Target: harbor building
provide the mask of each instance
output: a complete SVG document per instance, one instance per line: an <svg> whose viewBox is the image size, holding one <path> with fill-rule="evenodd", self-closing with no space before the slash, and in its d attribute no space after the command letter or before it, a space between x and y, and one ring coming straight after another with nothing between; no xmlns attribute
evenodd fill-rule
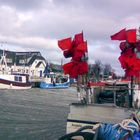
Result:
<svg viewBox="0 0 140 140"><path fill-rule="evenodd" d="M43 77L43 73L45 69L47 63L45 59L41 54L41 53L37 51L29 52L16 52L4 50L0 50L0 59L1 57L0 66L1 64L0 69L1 73L4 73L5 71L5 70L12 73L13 72L17 72L27 74L31 75L29 76L33 78L37 77L35 78ZM2 56L6 56L4 58L6 59L1 59L4 57Z"/></svg>

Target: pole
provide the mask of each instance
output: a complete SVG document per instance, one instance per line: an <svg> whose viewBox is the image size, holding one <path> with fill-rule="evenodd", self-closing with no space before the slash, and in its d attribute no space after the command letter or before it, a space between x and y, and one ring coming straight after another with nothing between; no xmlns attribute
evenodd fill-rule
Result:
<svg viewBox="0 0 140 140"><path fill-rule="evenodd" d="M63 64L63 57L61 60L61 73L63 73L63 66L62 68Z"/></svg>
<svg viewBox="0 0 140 140"><path fill-rule="evenodd" d="M134 78L132 75L131 77L130 90L131 91L129 97L129 107L132 108L133 104L132 105L133 101L133 90Z"/></svg>

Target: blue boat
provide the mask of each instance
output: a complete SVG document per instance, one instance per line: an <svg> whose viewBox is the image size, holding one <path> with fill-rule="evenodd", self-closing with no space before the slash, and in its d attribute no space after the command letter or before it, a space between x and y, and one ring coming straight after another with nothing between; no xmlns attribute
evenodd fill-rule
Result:
<svg viewBox="0 0 140 140"><path fill-rule="evenodd" d="M57 75L53 73L50 73L45 76L47 77L44 77L40 83L40 88L45 89L55 89L53 88L57 89L55 88L59 89L68 88L70 85L70 81L68 76Z"/></svg>

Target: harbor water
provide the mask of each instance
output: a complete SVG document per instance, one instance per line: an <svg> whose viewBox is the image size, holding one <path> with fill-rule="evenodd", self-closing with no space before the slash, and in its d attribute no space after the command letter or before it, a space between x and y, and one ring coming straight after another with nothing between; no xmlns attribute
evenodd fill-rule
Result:
<svg viewBox="0 0 140 140"><path fill-rule="evenodd" d="M0 90L0 140L57 140L58 138L66 133L66 124L67 116L69 112L69 104L77 100L76 96L76 89L77 88L71 87L67 89L44 89L34 88L27 90Z"/></svg>

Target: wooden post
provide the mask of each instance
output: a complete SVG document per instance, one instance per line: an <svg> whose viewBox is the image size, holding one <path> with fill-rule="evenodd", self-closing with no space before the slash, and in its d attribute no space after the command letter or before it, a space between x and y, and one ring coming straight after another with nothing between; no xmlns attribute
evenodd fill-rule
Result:
<svg viewBox="0 0 140 140"><path fill-rule="evenodd" d="M133 104L133 90L134 78L135 77L131 76L131 81L130 85L131 83L130 88L131 88L130 91L131 91L129 97L129 107L132 108Z"/></svg>

